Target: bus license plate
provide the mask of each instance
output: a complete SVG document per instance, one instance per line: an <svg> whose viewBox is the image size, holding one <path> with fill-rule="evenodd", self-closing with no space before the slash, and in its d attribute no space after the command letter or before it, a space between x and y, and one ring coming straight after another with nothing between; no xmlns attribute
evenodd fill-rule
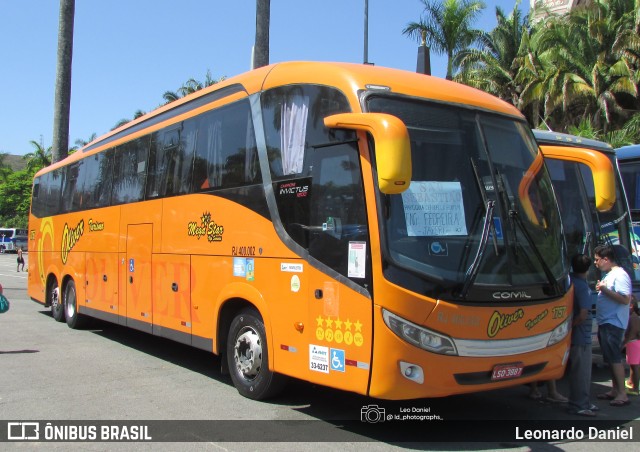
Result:
<svg viewBox="0 0 640 452"><path fill-rule="evenodd" d="M512 363L510 364L498 365L494 367L492 375L491 380L500 380L521 377L523 370L523 363Z"/></svg>

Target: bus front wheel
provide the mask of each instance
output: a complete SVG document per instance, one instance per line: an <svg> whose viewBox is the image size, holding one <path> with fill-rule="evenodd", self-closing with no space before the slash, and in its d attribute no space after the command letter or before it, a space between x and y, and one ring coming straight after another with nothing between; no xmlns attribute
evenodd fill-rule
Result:
<svg viewBox="0 0 640 452"><path fill-rule="evenodd" d="M230 374L235 387L241 395L254 400L264 400L277 394L282 389L285 377L269 370L268 351L264 324L258 312L253 309L244 309L235 317L230 326L227 343L226 352Z"/></svg>
<svg viewBox="0 0 640 452"><path fill-rule="evenodd" d="M66 322L69 327L73 329L81 328L85 322L85 317L79 314L77 308L77 294L75 284L73 280L69 280L65 286L64 293L64 309L66 317Z"/></svg>
<svg viewBox="0 0 640 452"><path fill-rule="evenodd" d="M58 322L64 322L65 318L64 309L62 301L60 297L58 284L56 280L52 279L48 286L47 294L48 302L51 308L52 317Z"/></svg>

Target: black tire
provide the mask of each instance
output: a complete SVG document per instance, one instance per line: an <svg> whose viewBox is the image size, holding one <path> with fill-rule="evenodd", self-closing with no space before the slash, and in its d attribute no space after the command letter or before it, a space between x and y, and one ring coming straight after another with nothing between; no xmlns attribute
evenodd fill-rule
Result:
<svg viewBox="0 0 640 452"><path fill-rule="evenodd" d="M227 360L230 374L235 387L241 395L253 400L263 400L274 396L281 391L286 381L285 377L269 370L269 357L264 324L260 315L255 309L248 308L241 311L233 320L230 326L226 349Z"/></svg>
<svg viewBox="0 0 640 452"><path fill-rule="evenodd" d="M60 298L59 288L57 280L52 279L48 285L47 292L47 303L50 305L52 316L57 322L65 322L65 317L64 308L61 297Z"/></svg>
<svg viewBox="0 0 640 452"><path fill-rule="evenodd" d="M65 284L63 301L66 320L68 326L73 329L78 329L83 327L86 323L86 318L78 313L77 304L77 294L75 284L73 280L70 280Z"/></svg>

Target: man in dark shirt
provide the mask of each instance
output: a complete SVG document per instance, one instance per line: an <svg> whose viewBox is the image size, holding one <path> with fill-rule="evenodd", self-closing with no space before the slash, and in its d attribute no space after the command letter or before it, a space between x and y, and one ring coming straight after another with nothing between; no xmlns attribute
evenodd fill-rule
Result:
<svg viewBox="0 0 640 452"><path fill-rule="evenodd" d="M593 405L590 400L590 393L592 358L592 340L591 336L592 324L591 307L592 303L590 290L586 278L587 272L591 263L590 257L583 254L577 254L572 259L572 270L571 279L574 286L574 294L572 332L570 356L569 380L570 384L569 405L569 413L578 415L592 417L596 415L597 406Z"/></svg>

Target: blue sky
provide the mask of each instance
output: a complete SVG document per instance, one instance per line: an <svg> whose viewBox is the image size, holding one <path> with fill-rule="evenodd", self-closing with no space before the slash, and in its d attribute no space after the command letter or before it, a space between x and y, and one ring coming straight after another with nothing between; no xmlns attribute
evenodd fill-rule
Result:
<svg viewBox="0 0 640 452"><path fill-rule="evenodd" d="M190 78L204 80L208 69L214 78L229 77L249 70L255 34L255 0L76 0L70 128L70 146L78 139L87 140L94 132L99 136L109 131L120 119L131 119L136 110L150 111L161 105L164 91L175 91ZM0 152L23 154L33 151L30 139L51 147L59 0L0 0L0 85L3 89L3 100L0 106ZM270 62L302 60L362 62L364 51L364 0L271 0ZM408 23L419 19L423 9L420 0L369 0L369 21L368 60L376 65L415 71L418 43L403 35L402 31ZM490 31L495 25L495 7L500 5L507 14L513 10L516 0L485 0L487 7L475 27ZM432 73L443 78L447 69L445 57L432 55ZM528 13L528 1L524 0L521 8Z"/></svg>

